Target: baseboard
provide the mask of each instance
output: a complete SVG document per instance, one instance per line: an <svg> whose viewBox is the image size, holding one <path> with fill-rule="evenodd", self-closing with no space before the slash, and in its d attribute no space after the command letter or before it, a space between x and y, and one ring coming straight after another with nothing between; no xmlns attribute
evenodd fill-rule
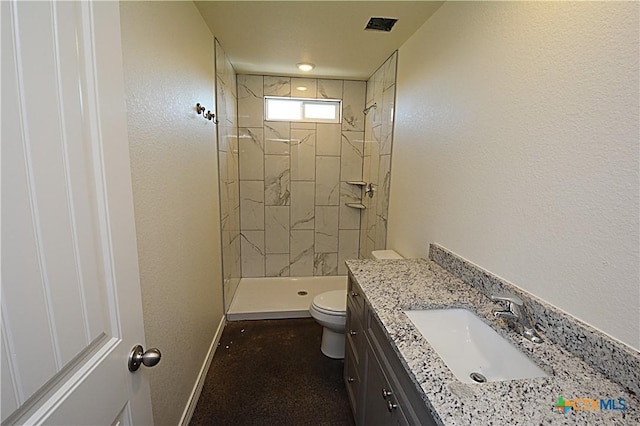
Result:
<svg viewBox="0 0 640 426"><path fill-rule="evenodd" d="M188 426L191 420L204 384L205 379L214 355L223 330L226 322L224 314L221 319L204 362L199 373L198 378L192 391L187 404L179 422L179 426Z"/></svg>

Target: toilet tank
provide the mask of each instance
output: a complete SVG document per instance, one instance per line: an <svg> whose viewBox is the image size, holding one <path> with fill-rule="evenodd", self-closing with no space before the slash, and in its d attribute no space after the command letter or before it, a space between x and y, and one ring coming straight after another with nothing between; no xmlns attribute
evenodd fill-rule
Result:
<svg viewBox="0 0 640 426"><path fill-rule="evenodd" d="M376 250L371 252L373 260L374 259L403 259L403 257L393 250Z"/></svg>

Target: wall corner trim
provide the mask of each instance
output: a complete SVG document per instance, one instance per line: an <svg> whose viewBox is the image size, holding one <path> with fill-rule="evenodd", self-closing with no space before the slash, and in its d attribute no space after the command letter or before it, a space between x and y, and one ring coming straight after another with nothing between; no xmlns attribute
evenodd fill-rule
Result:
<svg viewBox="0 0 640 426"><path fill-rule="evenodd" d="M206 357L197 378L196 382L187 402L187 404L181 417L179 424L181 426L188 426L190 422L197 404L209 369L219 341L226 323L225 315L222 315L220 322L210 346Z"/></svg>

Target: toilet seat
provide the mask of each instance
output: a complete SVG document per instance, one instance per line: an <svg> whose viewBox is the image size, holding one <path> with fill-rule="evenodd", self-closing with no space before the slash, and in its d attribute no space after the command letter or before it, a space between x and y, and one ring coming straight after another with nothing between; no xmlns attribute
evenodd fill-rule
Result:
<svg viewBox="0 0 640 426"><path fill-rule="evenodd" d="M346 316L346 306L347 300L345 290L336 290L323 293L313 298L312 307L319 312L329 315L338 316Z"/></svg>

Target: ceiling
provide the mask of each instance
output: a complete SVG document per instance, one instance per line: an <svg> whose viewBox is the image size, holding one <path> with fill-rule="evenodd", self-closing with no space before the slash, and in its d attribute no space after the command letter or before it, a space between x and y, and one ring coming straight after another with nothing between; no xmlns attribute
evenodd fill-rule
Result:
<svg viewBox="0 0 640 426"><path fill-rule="evenodd" d="M442 5L443 1L194 1L210 29L221 44L238 74L282 75L365 80L398 48ZM370 17L388 17L399 19L390 33L363 30ZM303 73L296 68L296 63L309 62L316 64L316 68L311 72Z"/></svg>

